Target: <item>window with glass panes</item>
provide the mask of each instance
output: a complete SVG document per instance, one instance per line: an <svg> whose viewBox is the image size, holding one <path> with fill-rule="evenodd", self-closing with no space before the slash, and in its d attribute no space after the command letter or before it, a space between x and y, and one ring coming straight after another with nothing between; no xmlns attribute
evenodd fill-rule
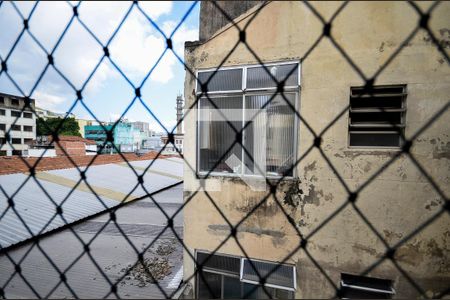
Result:
<svg viewBox="0 0 450 300"><path fill-rule="evenodd" d="M197 276L196 291L198 299L241 299L245 298L250 299L290 299L294 298L295 289L282 285L295 279L294 274L286 280L277 282L278 284L270 284L273 278L276 279L280 276L277 271L270 275L268 279L265 288L256 282L249 282L243 279L243 272L246 267L244 259L239 257L221 254L211 254L201 251L197 251L196 255L198 264L202 266L201 270L198 270ZM261 266L254 264L260 274L268 275ZM275 262L270 270L278 264ZM285 264L280 267L287 267ZM295 268L290 267L295 272Z"/></svg>
<svg viewBox="0 0 450 300"><path fill-rule="evenodd" d="M224 69L199 71L196 93L198 98L198 141L197 145L198 169L199 174L211 173L216 174L248 175L283 176L293 176L292 166L295 160L297 135L297 122L295 110L299 102L299 73L300 67L298 62L282 63L252 66L242 66ZM228 162L230 158L238 159L239 165L230 166ZM282 91L279 82L282 82Z"/></svg>

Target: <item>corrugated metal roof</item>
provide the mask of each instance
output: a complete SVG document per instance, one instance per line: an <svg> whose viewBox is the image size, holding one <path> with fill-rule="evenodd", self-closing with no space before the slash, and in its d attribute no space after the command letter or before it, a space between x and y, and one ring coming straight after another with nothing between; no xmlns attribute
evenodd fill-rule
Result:
<svg viewBox="0 0 450 300"><path fill-rule="evenodd" d="M127 165L119 164L102 165L92 166L86 171L86 176L89 187L83 183L74 188L80 179L80 174L75 168L42 172L38 172L35 179L31 178L15 193L20 186L27 178L27 174L0 175L0 187L5 192L0 192L0 245L4 248L30 238L34 235L61 227L66 224L61 216L55 216L56 208L52 200L59 206L63 201L62 208L63 216L68 224L119 204L132 192L127 200L144 196L145 192L140 186L133 191L138 183L137 177ZM148 193L154 192L182 180L182 164L158 159L144 176L144 185ZM147 167L151 161L145 161L131 162L139 175L143 172L143 168ZM13 195L14 209L9 207L7 199ZM101 201L93 194L91 188L96 192ZM23 224L25 222L28 228Z"/></svg>

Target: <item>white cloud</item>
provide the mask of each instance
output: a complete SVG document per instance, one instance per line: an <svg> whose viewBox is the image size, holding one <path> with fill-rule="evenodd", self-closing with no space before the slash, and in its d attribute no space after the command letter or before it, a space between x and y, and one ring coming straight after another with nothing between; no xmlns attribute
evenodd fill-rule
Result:
<svg viewBox="0 0 450 300"><path fill-rule="evenodd" d="M165 41L157 31L142 14L137 7L133 7L132 11L114 39L111 48L111 57L132 77L143 77L153 65L165 48ZM71 25L55 53L55 63L68 78L79 88L99 60L103 53L101 46L93 39L79 23L76 19ZM107 42L132 4L120 1L108 2L93 1L80 3L79 12L79 17L103 44ZM72 8L66 3L62 2L52 3L44 1L39 3L30 22L30 30L48 51L52 50L72 15ZM159 1L155 2L143 2L138 5L156 22L161 15L171 14L173 3L170 1ZM94 80L101 81L90 85L101 86L101 82L107 79L108 75L112 75L115 71L104 65L102 76L96 75ZM171 77L171 70L161 70L161 77L151 77L160 82L167 82ZM25 13L29 10L29 5L18 4ZM15 16L15 12L11 8L9 12ZM40 60L45 59L45 57L39 57Z"/></svg>
<svg viewBox="0 0 450 300"><path fill-rule="evenodd" d="M173 77L175 65L181 64L171 51L168 51L150 77L153 81L164 83L168 82ZM172 38L173 45L173 49L182 60L183 58L184 42L198 39L198 31L194 29L189 29L183 24L177 30ZM166 36L171 36L170 35L176 27L177 23L173 21L167 21L163 23L162 30L165 32Z"/></svg>
<svg viewBox="0 0 450 300"><path fill-rule="evenodd" d="M108 121L114 122L118 120L120 117L121 119L121 114L112 113L110 114L109 115L109 119ZM134 122L137 120L133 118L125 115L122 120L125 121L130 122Z"/></svg>
<svg viewBox="0 0 450 300"><path fill-rule="evenodd" d="M110 120L108 121L112 121L114 122L119 119L121 115L120 114L112 113L109 115Z"/></svg>
<svg viewBox="0 0 450 300"><path fill-rule="evenodd" d="M51 94L40 91L36 91L33 96L35 99L39 99L39 102L37 106L44 109L55 110L55 107L60 104L66 101L67 99L63 97L55 95L56 94Z"/></svg>
<svg viewBox="0 0 450 300"><path fill-rule="evenodd" d="M184 42L189 41L198 40L198 30L194 28L188 28L183 23L177 30L172 38L174 45L174 49L179 55L183 56ZM178 24L178 22L172 21L167 21L163 23L162 29L168 37L170 35Z"/></svg>
<svg viewBox="0 0 450 300"><path fill-rule="evenodd" d="M135 79L141 80L157 62L160 57L166 48L166 39L140 14L136 12L131 14L129 18L116 37L111 46L111 53L112 57L118 64L122 68ZM171 51L167 51L152 73L150 79L159 83L166 83L174 77L174 65L179 63ZM184 42L187 40L192 40L197 39L198 35L197 30L193 29L189 29L183 24L172 37L174 49L181 57L183 56ZM161 29L168 38L177 25L175 21L166 21L162 24Z"/></svg>
<svg viewBox="0 0 450 300"><path fill-rule="evenodd" d="M152 20L156 20L158 18L163 15L168 14L172 11L173 2L171 1L141 1L143 2L139 2L139 5L142 9Z"/></svg>
<svg viewBox="0 0 450 300"><path fill-rule="evenodd" d="M127 75L136 82L140 82L154 65L166 47L166 41L161 35L136 7L134 7L109 47L111 57ZM55 54L55 63L67 77L79 88L96 65L103 53L101 46L94 40L78 22L74 21L67 32ZM101 1L82 2L79 8L79 17L104 45L107 42L130 7L130 2L115 1L106 3ZM71 7L66 3L55 4L48 2L40 2L30 24L30 28L37 38L50 52L65 27L72 14ZM177 61L169 51L160 62L149 79L159 83L166 83L174 77L174 66ZM160 17L171 13L173 6L172 1L149 1L138 4L152 20L158 23ZM184 41L196 39L198 30L188 29L183 24L173 38L174 48L179 55L183 55ZM105 63L92 79L88 86L91 92L102 86L104 81L113 76L118 76L116 71ZM160 26L168 37L177 24L178 21L166 21Z"/></svg>
<svg viewBox="0 0 450 300"><path fill-rule="evenodd" d="M111 57L126 74L137 80L142 78L156 62L159 56L161 55L165 48L165 42L158 32L157 33L137 11L132 13L115 38L112 42L110 47Z"/></svg>

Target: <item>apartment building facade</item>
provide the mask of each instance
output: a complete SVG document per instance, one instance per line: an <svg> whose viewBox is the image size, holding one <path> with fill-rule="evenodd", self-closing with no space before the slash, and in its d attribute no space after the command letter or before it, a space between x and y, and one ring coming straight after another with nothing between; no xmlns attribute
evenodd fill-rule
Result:
<svg viewBox="0 0 450 300"><path fill-rule="evenodd" d="M41 118L45 120L51 118L66 118L66 113L62 113L56 112L49 110L37 107L35 107L35 112L39 118ZM71 113L67 116L70 118L75 118L75 114Z"/></svg>
<svg viewBox="0 0 450 300"><path fill-rule="evenodd" d="M338 287L342 297L437 297L450 287L450 217L444 206L450 194L450 115L448 108L450 89L450 68L445 58L436 48L426 31L419 29L403 48L402 43L416 27L421 18L410 4L399 2L350 2L334 17L342 2L312 2L308 5L298 2L275 2L245 1L240 5L219 0L218 5L233 18L233 22L246 31L244 36L211 2L203 2L200 11L200 41L186 43L185 107L194 107L185 116L184 159L184 197L187 204L184 209L184 242L188 248L184 256L184 279L192 287L185 297L216 298L267 297L266 291L274 298L334 298ZM441 3L433 12L428 24L444 47L449 47L450 3ZM275 191L256 189L246 179L258 173L273 182L283 177ZM264 117L256 117L241 135L236 135L231 126L241 130L255 110L263 112ZM358 70L368 78L377 75L369 94ZM222 110L229 122L212 118L215 110ZM404 138L413 140L408 154L401 152L404 146ZM333 18L332 26L325 27L313 10L323 16L325 22ZM436 219L419 232L414 230L436 215ZM263 283L256 274L268 274L268 270L275 270ZM417 2L418 7L426 12L431 3ZM246 151L239 145L232 145L236 138L241 138ZM284 82L282 89L273 79ZM304 243L298 232L309 239ZM421 130L432 119L433 125ZM358 194L348 193L362 188ZM204 266L198 269L195 261ZM362 220L363 215L370 225Z"/></svg>
<svg viewBox="0 0 450 300"><path fill-rule="evenodd" d="M36 121L35 116L32 111L35 106L35 100L31 98L29 107L25 107L25 99L22 97L1 93L0 94L0 156L22 155L23 151L28 149L28 145L36 138ZM6 139L9 138L9 143Z"/></svg>
<svg viewBox="0 0 450 300"><path fill-rule="evenodd" d="M122 152L135 152L142 148L142 141L146 134L145 132L141 132L139 128L134 127L132 123L124 122L119 122L113 127L114 124L90 125L84 127L85 138L97 142L97 149L103 153L116 153L118 149ZM109 131L112 131L112 141L107 141Z"/></svg>
<svg viewBox="0 0 450 300"><path fill-rule="evenodd" d="M76 119L76 123L77 122L80 129L79 131L81 136L84 138L85 138L85 126L90 126L95 124L97 122L93 120L80 119Z"/></svg>

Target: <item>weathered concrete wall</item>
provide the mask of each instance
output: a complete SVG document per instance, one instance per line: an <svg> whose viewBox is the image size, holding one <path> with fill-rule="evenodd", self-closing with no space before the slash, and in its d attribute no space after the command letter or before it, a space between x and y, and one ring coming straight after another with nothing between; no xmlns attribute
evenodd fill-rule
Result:
<svg viewBox="0 0 450 300"><path fill-rule="evenodd" d="M419 225L440 211L444 201L408 156L402 154L358 195L356 205L391 247L407 236ZM384 64L417 24L419 18L407 3L395 2L355 2L348 5L333 23L332 34L336 41L368 78ZM406 137L410 137L450 100L450 68L443 57L432 44L427 33L421 29L416 35L377 78L375 84L407 84ZM364 85L363 81L328 39L324 38L301 64L300 112L315 132L320 132L349 104L350 87ZM379 259L387 248L361 219L349 204L324 227L311 237L307 246L308 252L324 269L334 284L338 286L341 272L360 273ZM270 2L247 27L247 42L261 59L267 62L303 59L305 54L321 34L323 26L304 4L295 2ZM317 149L312 149L297 167L298 181L284 181L275 195L303 235L311 234L321 223L346 201L347 193L338 178ZM450 275L450 216L443 212L437 220L398 249L395 255L396 262L432 297L449 286ZM279 261L299 246L299 237L271 196L239 229L238 238L250 257ZM372 149L356 149L348 147L348 112L344 114L323 136L322 149L350 189L354 190L360 186L396 154L394 150ZM415 140L411 152L415 159L439 186L447 199L450 194L450 115L448 110ZM203 192L199 192L184 209L185 225L184 241L193 253L195 249L214 250L228 235L227 224ZM232 224L236 224L265 196L265 192L253 192L239 179L215 177L205 181L206 188L221 188L222 192L209 192L217 205ZM186 47L185 60L191 69L215 68L231 50L238 38L238 31L231 27L209 42ZM298 277L296 297L332 297L335 290L303 251L299 250L287 260L297 265ZM395 280L396 297L417 297L418 293L389 260L385 260L368 275ZM448 52L450 3L439 4L429 24L433 31ZM189 166L196 166L196 111L192 110L186 113L185 157ZM227 66L257 63L255 57L241 44L225 62ZM299 157L306 153L314 141L311 133L302 122L299 128ZM185 200L190 197L200 184L191 168L185 165ZM185 83L186 108L194 103L195 79L187 72ZM328 20L341 3L321 3L311 4ZM218 253L242 254L235 241L231 238L219 249ZM192 260L185 254L184 272L186 280L194 271ZM249 19L244 15L236 20L242 27ZM425 10L431 3L418 3Z"/></svg>
<svg viewBox="0 0 450 300"><path fill-rule="evenodd" d="M239 16L247 11L251 8L258 4L262 3L264 1L217 1L215 6L212 1L202 1L200 9L200 28L199 37L200 41L204 41L208 39L217 31L229 23L229 18L233 19ZM216 7L219 6L224 11L228 14L228 18Z"/></svg>

